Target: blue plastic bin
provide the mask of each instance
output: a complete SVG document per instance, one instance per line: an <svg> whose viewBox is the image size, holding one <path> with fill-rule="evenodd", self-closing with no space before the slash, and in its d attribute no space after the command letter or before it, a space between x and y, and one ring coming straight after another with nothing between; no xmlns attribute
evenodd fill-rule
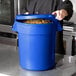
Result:
<svg viewBox="0 0 76 76"><path fill-rule="evenodd" d="M57 21L53 15L48 15L49 14L45 15L17 15L13 26L12 30L18 32L18 37L19 41L18 39L19 49L19 58L21 67L25 69L38 71L41 70L45 70L52 69L55 65L55 51L56 35L56 31L61 31L62 29L61 25L60 25L59 21ZM35 19L41 19L39 18L43 19L47 19L52 20L52 22L47 24L29 24L20 22L19 20Z"/></svg>

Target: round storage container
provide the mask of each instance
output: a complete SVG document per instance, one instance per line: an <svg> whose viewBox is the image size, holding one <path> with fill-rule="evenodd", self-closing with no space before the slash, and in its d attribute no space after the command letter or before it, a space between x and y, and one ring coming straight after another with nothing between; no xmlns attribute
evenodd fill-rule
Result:
<svg viewBox="0 0 76 76"><path fill-rule="evenodd" d="M14 22L12 30L18 32L18 40L19 48L18 46L19 50L18 48L19 52L19 56L20 66L25 69L31 70L35 70L37 71L42 70L46 70L54 68L55 64L55 51L56 35L56 31L61 31L62 29L60 24L58 20L55 19L55 16L51 15L47 15L49 14L45 15L17 15L15 19L15 22ZM37 21L37 20L41 20L41 23Z"/></svg>

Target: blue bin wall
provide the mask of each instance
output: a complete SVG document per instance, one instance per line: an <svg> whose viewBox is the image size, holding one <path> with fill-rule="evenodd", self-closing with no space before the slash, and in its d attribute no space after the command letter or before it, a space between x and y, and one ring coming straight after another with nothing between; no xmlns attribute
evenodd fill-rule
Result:
<svg viewBox="0 0 76 76"><path fill-rule="evenodd" d="M28 27L26 26L27 28L25 29L25 31L28 31L29 30L29 32L27 32L27 34L24 32L23 34L22 31L19 32L18 37L19 38L19 49L20 51L19 51L20 53L19 53L19 56L20 56L20 64L23 68L25 68L25 69L30 69L30 70L46 70L46 69L50 69L54 67L55 64L55 59L54 58L55 58L55 37L56 35L55 34L56 34L56 29L55 29L55 26L51 24L51 25L50 24L48 25L46 24L46 28L45 25L42 25L42 27L40 27L39 25L37 26L36 24L35 27L30 25L32 28L31 28L31 31L30 28L27 30ZM21 28L19 30L21 30ZM23 28L22 29L24 31ZM48 26L50 26L48 27ZM39 26L39 27L38 27ZM54 28L54 29L53 28ZM40 33L41 32L41 33ZM53 34L54 34L54 35Z"/></svg>

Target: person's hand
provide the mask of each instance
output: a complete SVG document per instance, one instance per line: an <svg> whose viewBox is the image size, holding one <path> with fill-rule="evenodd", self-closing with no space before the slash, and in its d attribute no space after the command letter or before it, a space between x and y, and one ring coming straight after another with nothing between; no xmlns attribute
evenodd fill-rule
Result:
<svg viewBox="0 0 76 76"><path fill-rule="evenodd" d="M56 19L57 19L61 21L62 20L67 16L68 16L68 14L66 10L64 9L60 9L62 10L58 10L51 13L54 15L56 15Z"/></svg>
<svg viewBox="0 0 76 76"><path fill-rule="evenodd" d="M23 13L28 15L30 13L28 12Z"/></svg>

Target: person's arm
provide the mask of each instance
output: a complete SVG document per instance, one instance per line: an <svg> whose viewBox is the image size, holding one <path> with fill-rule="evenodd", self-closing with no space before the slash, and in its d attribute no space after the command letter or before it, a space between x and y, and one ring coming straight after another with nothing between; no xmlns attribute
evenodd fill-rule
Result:
<svg viewBox="0 0 76 76"><path fill-rule="evenodd" d="M72 3L68 0L60 0L60 3L59 1L58 3L59 0L57 0L57 7L57 11L55 11L51 14L56 14L58 16L56 18L59 20L64 20L62 19L68 20L72 17L73 11L73 7Z"/></svg>

